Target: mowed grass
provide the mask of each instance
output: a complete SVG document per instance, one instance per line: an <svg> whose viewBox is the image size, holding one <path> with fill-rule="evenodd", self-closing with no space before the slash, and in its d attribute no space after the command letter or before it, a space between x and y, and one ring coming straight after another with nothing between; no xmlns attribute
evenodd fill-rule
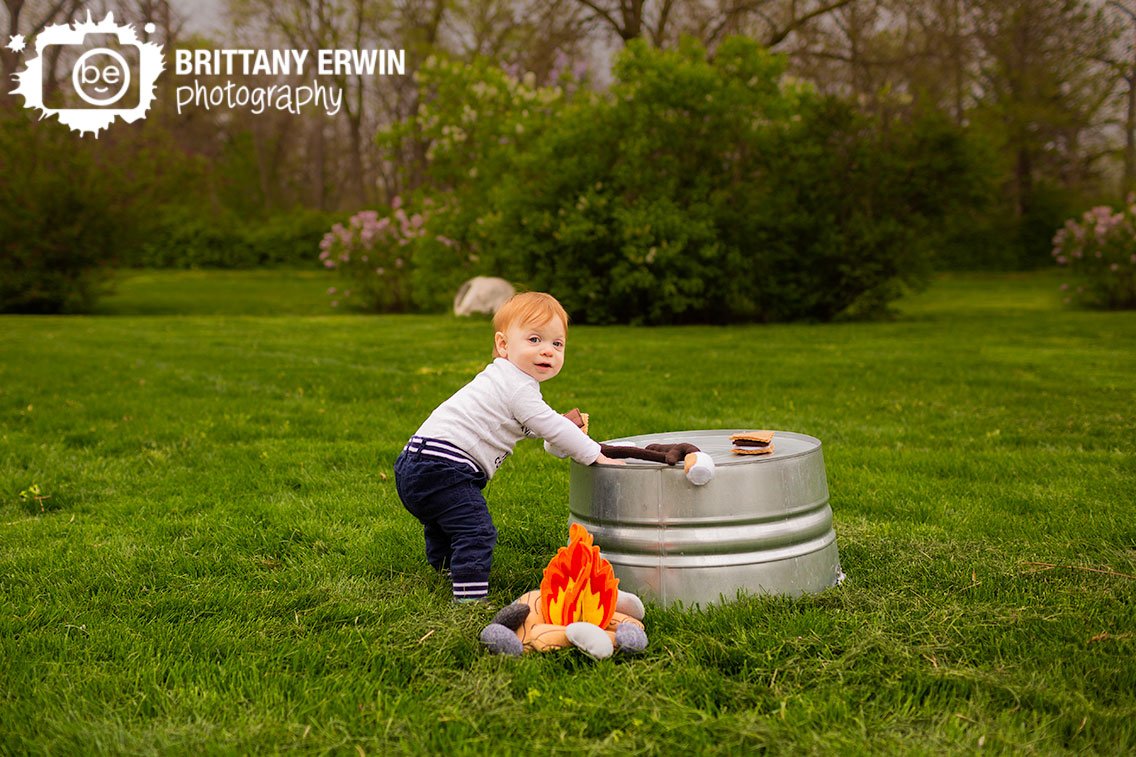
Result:
<svg viewBox="0 0 1136 757"><path fill-rule="evenodd" d="M333 312L328 289L339 284L333 275L321 270L266 269L253 271L241 270L191 270L181 271L130 269L115 273L111 281L112 296L101 299L96 306L96 315L280 315L300 316L323 315Z"/></svg>
<svg viewBox="0 0 1136 757"><path fill-rule="evenodd" d="M683 429L765 427L805 432L822 439L846 584L799 600L758 596L698 613L649 607L647 653L596 663L572 651L509 660L484 653L476 636L498 608L539 583L542 567L567 538L568 466L525 441L486 491L500 532L489 607L456 607L423 560L421 531L396 500L391 466L402 445L435 405L472 377L488 357L491 331L486 320L322 314L326 276L280 272L219 277L231 294L218 298L213 274L158 273L103 305L117 317L0 317L0 753L194 752L747 754L1004 752L1117 754L1136 750L1136 540L1133 400L1136 387L1136 315L1064 309L1053 276L953 276L903 303L896 322L715 328L572 328L566 369L543 389L553 406L588 410L596 438ZM177 301L198 315L128 315L128 310L167 314ZM34 483L46 499L20 499Z"/></svg>

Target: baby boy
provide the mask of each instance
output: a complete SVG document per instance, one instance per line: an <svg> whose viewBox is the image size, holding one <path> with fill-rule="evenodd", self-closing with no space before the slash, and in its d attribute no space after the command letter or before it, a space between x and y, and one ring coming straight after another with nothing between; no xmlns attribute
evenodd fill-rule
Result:
<svg viewBox="0 0 1136 757"><path fill-rule="evenodd" d="M546 447L585 465L596 463L623 463L601 455L599 444L543 401L539 384L558 375L564 364L568 319L566 311L553 296L533 291L513 296L494 316L494 361L472 380L434 410L407 444L395 464L396 487L405 508L424 525L427 561L436 569L451 574L455 602L483 601L488 593L490 567L497 534L481 491L522 437L545 438Z"/></svg>

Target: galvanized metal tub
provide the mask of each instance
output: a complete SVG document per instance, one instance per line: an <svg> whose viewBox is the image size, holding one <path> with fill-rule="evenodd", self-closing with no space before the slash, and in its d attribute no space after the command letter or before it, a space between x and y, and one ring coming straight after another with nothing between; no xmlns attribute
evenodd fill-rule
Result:
<svg viewBox="0 0 1136 757"><path fill-rule="evenodd" d="M713 458L717 470L714 479L700 487L687 480L682 467L628 460L626 465L572 465L570 481L570 519L586 525L619 579L622 588L663 604L702 605L734 601L741 593L797 595L822 591L842 581L820 440L803 434L776 431L772 455L740 456L732 454L729 436L745 429L671 432L616 439L606 443L693 443Z"/></svg>

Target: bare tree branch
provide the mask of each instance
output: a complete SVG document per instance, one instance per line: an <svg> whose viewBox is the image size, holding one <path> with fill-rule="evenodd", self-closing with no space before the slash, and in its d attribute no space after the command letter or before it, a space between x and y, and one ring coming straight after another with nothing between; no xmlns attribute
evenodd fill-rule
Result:
<svg viewBox="0 0 1136 757"><path fill-rule="evenodd" d="M623 28L618 21L614 18L604 9L599 6L592 0L577 0L595 13L597 17L605 21L615 31L623 38L627 39L624 35Z"/></svg>
<svg viewBox="0 0 1136 757"><path fill-rule="evenodd" d="M794 18L784 27L765 39L765 43L770 49L785 40L790 34L804 26L814 19L849 5L858 0L836 0L799 17Z"/></svg>
<svg viewBox="0 0 1136 757"><path fill-rule="evenodd" d="M661 46L664 42L665 38L666 28L671 12L674 6L674 0L664 0L659 17L652 31L652 42L657 47Z"/></svg>

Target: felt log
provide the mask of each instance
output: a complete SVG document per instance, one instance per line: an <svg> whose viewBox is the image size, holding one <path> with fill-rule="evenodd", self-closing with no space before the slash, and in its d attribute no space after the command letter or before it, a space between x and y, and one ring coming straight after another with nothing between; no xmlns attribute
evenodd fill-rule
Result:
<svg viewBox="0 0 1136 757"><path fill-rule="evenodd" d="M601 453L612 459L636 459L665 464L671 466L683 462L685 475L691 483L700 486L712 480L715 474L715 466L711 457L692 444L686 443L674 443L672 444L651 444L641 448L633 445L615 445L601 444Z"/></svg>
<svg viewBox="0 0 1136 757"><path fill-rule="evenodd" d="M550 624L544 621L540 613L540 590L529 591L515 601L530 608L524 623L514 631L525 649L538 652L546 652L573 646L566 633L566 626ZM642 621L624 613L616 612L604 631L612 642L616 644L616 632L622 624L627 624L644 632L644 625Z"/></svg>
<svg viewBox="0 0 1136 757"><path fill-rule="evenodd" d="M697 446L687 443L675 443L673 444L650 444L643 448L630 445L613 445L601 444L601 451L605 456L615 459L637 459L666 464L672 466L685 459L688 454L700 451Z"/></svg>

